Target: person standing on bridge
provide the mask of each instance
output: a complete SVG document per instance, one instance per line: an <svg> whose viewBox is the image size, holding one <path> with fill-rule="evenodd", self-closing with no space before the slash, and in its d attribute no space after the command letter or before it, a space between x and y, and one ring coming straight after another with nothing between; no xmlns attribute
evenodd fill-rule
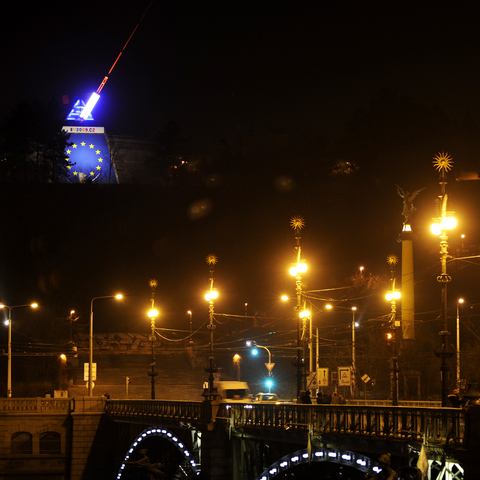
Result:
<svg viewBox="0 0 480 480"><path fill-rule="evenodd" d="M367 475L364 477L374 480L398 480L398 476L396 472L392 469L390 465L391 461L391 453L387 453L380 456L378 460L380 468L383 470L373 477L368 477Z"/></svg>

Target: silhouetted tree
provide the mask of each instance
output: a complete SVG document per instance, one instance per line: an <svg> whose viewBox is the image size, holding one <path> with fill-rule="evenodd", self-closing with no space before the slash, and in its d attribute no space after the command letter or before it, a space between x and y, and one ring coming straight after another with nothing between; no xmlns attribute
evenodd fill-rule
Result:
<svg viewBox="0 0 480 480"><path fill-rule="evenodd" d="M61 181L66 176L70 162L66 160L65 151L68 144L69 135L62 131L63 118L60 106L56 100L52 100L46 104L36 101L25 101L17 105L1 129L0 138L0 182L9 183L53 183Z"/></svg>

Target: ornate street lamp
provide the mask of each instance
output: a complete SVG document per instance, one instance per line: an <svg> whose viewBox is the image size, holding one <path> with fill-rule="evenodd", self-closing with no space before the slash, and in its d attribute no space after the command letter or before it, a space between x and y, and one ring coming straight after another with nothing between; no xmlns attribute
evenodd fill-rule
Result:
<svg viewBox="0 0 480 480"><path fill-rule="evenodd" d="M356 306L352 306L351 308L352 312L352 370L351 383L352 387L351 391L352 393L352 397L355 397L356 383L356 363L355 340L355 328L356 330L355 313L357 309L357 307Z"/></svg>
<svg viewBox="0 0 480 480"><path fill-rule="evenodd" d="M442 406L446 406L448 395L449 367L446 359L453 357L454 352L450 346L449 339L447 305L447 284L451 281L451 277L447 273L446 265L448 257L448 231L455 228L457 222L454 216L454 211L447 211L447 206L448 196L445 189L446 183L446 174L452 167L453 162L450 156L445 153L439 153L434 159L433 163L436 170L440 172L440 179L441 193L436 200L436 211L437 217L433 219L433 223L431 226L431 232L440 237L440 250L441 274L437 276L437 281L441 284L442 288L441 298L442 300L442 321L443 327L439 335L442 339L442 345L435 349L435 355L441 358Z"/></svg>
<svg viewBox="0 0 480 480"><path fill-rule="evenodd" d="M121 299L124 297L120 294L115 295L94 297L91 301L90 316L90 321L89 344L89 354L88 383L89 397L93 397L93 380L94 382L93 375L93 308L94 300L106 298L112 298Z"/></svg>
<svg viewBox="0 0 480 480"><path fill-rule="evenodd" d="M158 315L158 311L155 307L155 303L154 300L156 287L159 285L156 279L152 279L149 283L151 290L151 308L148 313L151 320L151 332L150 339L151 343L152 357L151 370L148 374L151 378L151 400L155 399L155 378L158 374L155 368L156 364L155 354L155 350L154 348L156 339L155 332L156 327L155 320Z"/></svg>
<svg viewBox="0 0 480 480"><path fill-rule="evenodd" d="M390 266L391 276L391 291L386 294L386 300L391 303L391 311L390 315L389 328L393 330L393 335L387 334L387 340L392 342L391 378L391 390L392 406L398 406L398 370L397 347L397 334L396 336L397 329L400 325L400 321L396 317L396 301L401 298L401 293L395 289L395 266L398 262L398 259L396 255L389 255L387 258L387 262Z"/></svg>
<svg viewBox="0 0 480 480"><path fill-rule="evenodd" d="M295 260L290 269L290 274L296 278L296 295L297 301L294 310L298 315L297 340L297 353L296 357L297 375L297 398L302 390L306 390L306 381L304 355L304 347L302 343L306 328L308 315L301 315L303 308L302 275L307 269L307 265L301 256L301 229L306 225L304 220L301 216L291 217L290 225L294 229L296 242L295 253Z"/></svg>
<svg viewBox="0 0 480 480"><path fill-rule="evenodd" d="M209 266L210 275L209 279L210 283L210 288L205 297L209 304L209 323L207 327L210 331L210 347L209 364L205 370L209 373L208 388L204 390L203 395L206 400L214 400L218 395L217 389L214 386L214 373L218 370L214 362L213 350L214 332L216 326L214 324L214 300L218 297L218 293L214 286L214 266L217 262L217 258L214 254L207 255L206 261Z"/></svg>
<svg viewBox="0 0 480 480"><path fill-rule="evenodd" d="M7 308L9 313L8 314L8 320L5 321L5 324L8 325L8 351L7 374L7 397L10 398L12 397L12 316L12 309L22 307L30 307L34 308L38 307L38 303L29 304L9 306L0 303L0 308Z"/></svg>

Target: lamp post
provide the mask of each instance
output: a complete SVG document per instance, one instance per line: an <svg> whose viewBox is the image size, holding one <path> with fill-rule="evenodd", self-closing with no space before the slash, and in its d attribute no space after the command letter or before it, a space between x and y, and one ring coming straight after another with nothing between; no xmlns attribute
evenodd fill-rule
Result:
<svg viewBox="0 0 480 480"><path fill-rule="evenodd" d="M352 397L355 397L356 379L355 373L356 371L356 366L355 343L355 330L356 326L355 319L355 313L358 307L354 306L352 308L351 306L352 314L352 374L351 378L352 390Z"/></svg>
<svg viewBox="0 0 480 480"><path fill-rule="evenodd" d="M301 257L301 230L305 225L304 219L301 216L291 217L290 225L294 229L296 242L295 251L295 260L290 269L290 274L296 278L296 295L297 301L294 310L298 314L297 341L297 353L296 357L297 375L297 398L302 390L306 390L306 380L304 370L304 347L302 343L306 325L307 317L299 315L302 310L303 297L302 286L302 274L306 272L307 266L305 262Z"/></svg>
<svg viewBox="0 0 480 480"><path fill-rule="evenodd" d="M395 266L398 262L397 256L392 254L387 257L387 262L390 266L391 276L391 291L386 294L386 298L391 304L391 315L389 328L393 329L392 350L391 392L392 406L398 406L398 370L397 347L397 338L396 331L398 326L400 326L400 322L396 318L396 301L401 298L401 293L395 289Z"/></svg>
<svg viewBox="0 0 480 480"><path fill-rule="evenodd" d="M238 354L235 354L233 357L233 363L237 368L237 381L240 381L241 376L240 373L240 366L242 357Z"/></svg>
<svg viewBox="0 0 480 480"><path fill-rule="evenodd" d="M98 299L107 298L113 298L120 299L123 297L120 293L116 295L104 296L100 296L92 298L91 302L90 311L90 321L89 344L89 366L88 370L89 374L88 375L89 397L93 397L93 380L92 376L93 372L93 308L94 300Z"/></svg>
<svg viewBox="0 0 480 480"><path fill-rule="evenodd" d="M8 314L8 320L4 323L8 325L8 351L7 374L7 397L10 398L12 397L12 311L14 308L25 307L30 307L35 308L39 305L37 303L28 304L11 306L0 304L0 308L7 308L9 313Z"/></svg>
<svg viewBox="0 0 480 480"><path fill-rule="evenodd" d="M433 223L431 226L431 232L440 237L440 250L441 274L437 276L437 280L442 286L441 296L442 306L442 330L438 333L442 340L442 345L435 349L435 355L441 358L441 380L442 390L441 397L443 406L447 406L448 393L449 367L446 359L453 357L453 350L450 348L449 339L447 305L447 284L451 281L451 277L447 274L448 242L447 232L455 227L457 223L453 211L447 211L447 204L448 196L445 190L446 183L446 174L452 167L453 162L450 156L444 152L434 157L434 166L436 170L440 172L440 179L441 193L436 200L436 209L437 217L433 219Z"/></svg>
<svg viewBox="0 0 480 480"><path fill-rule="evenodd" d="M190 334L190 338L189 343L192 344L193 344L193 338L192 340L193 330L192 315L192 311L190 310L186 312L189 316L189 320Z"/></svg>
<svg viewBox="0 0 480 480"><path fill-rule="evenodd" d="M464 303L464 298L459 298L457 302L457 306L456 327L456 347L457 353L456 372L457 388L460 390L461 377L460 372L460 305Z"/></svg>
<svg viewBox="0 0 480 480"><path fill-rule="evenodd" d="M213 350L214 332L216 326L214 324L214 300L218 297L218 293L214 286L214 266L217 262L217 257L212 254L207 256L206 260L209 267L210 275L209 279L210 283L210 288L205 297L209 305L209 323L207 327L210 331L210 348L209 363L206 370L209 374L208 387L208 391L204 391L202 395L205 396L206 400L214 400L218 395L217 389L214 386L214 373L218 370L214 362Z"/></svg>
<svg viewBox="0 0 480 480"><path fill-rule="evenodd" d="M155 291L158 284L157 280L153 279L149 283L151 290L151 308L148 313L151 320L151 332L150 339L151 343L152 357L151 370L148 374L151 378L151 400L155 399L155 378L158 374L155 368L156 364L155 354L155 350L154 348L156 339L155 332L156 327L155 320L158 315L158 311L155 307L154 296L155 298Z"/></svg>

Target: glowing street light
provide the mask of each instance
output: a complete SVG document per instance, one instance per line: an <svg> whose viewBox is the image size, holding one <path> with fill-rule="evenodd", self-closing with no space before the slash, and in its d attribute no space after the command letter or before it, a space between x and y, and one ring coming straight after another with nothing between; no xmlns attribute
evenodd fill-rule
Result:
<svg viewBox="0 0 480 480"><path fill-rule="evenodd" d="M189 316L189 320L190 334L190 338L189 343L192 344L193 342L192 336L193 334L193 330L192 315L192 311L190 310L188 310L187 313Z"/></svg>
<svg viewBox="0 0 480 480"><path fill-rule="evenodd" d="M445 153L440 153L434 159L434 168L440 172L440 179L441 193L436 200L436 218L434 218L431 228L432 233L440 237L440 248L441 274L437 276L437 281L442 285L442 331L438 333L442 338L442 343L441 348L435 350L435 355L441 358L442 406L446 406L448 398L449 376L449 368L447 359L452 357L453 353L450 348L448 338L450 334L448 331L447 292L447 285L451 280L446 268L448 255L448 238L447 233L456 226L457 222L454 216L454 211L447 211L447 206L448 196L446 192L446 173L452 168L453 162L450 156Z"/></svg>
<svg viewBox="0 0 480 480"><path fill-rule="evenodd" d="M240 381L241 376L240 373L240 366L242 358L239 354L235 354L233 357L233 364L237 366L237 381Z"/></svg>
<svg viewBox="0 0 480 480"><path fill-rule="evenodd" d="M214 301L218 296L218 292L214 287L214 266L217 262L217 257L213 254L207 255L206 261L209 266L210 275L209 279L210 283L210 290L206 293L205 298L209 304L209 323L207 327L210 331L210 347L209 364L206 370L209 374L208 387L208 391L205 387L203 394L206 400L214 400L218 395L217 389L214 386L214 378L213 374L218 370L214 363L213 349L214 333L215 328L214 319Z"/></svg>
<svg viewBox="0 0 480 480"><path fill-rule="evenodd" d="M291 217L290 225L294 229L296 242L295 255L296 260L290 269L290 274L295 277L296 283L296 293L297 301L293 311L298 312L297 341L297 354L296 358L297 374L297 398L302 390L306 390L306 382L304 358L304 347L302 344L302 336L300 330L302 324L302 333L305 331L307 316L300 316L303 306L302 278L302 274L307 271L307 266L301 255L301 229L305 226L305 222L303 218L299 216Z"/></svg>
<svg viewBox="0 0 480 480"><path fill-rule="evenodd" d="M91 302L90 315L90 321L89 344L89 370L88 368L89 373L88 375L89 397L93 397L93 377L92 379L93 373L93 308L94 300L106 298L112 298L121 299L124 297L120 294L115 295L105 296L100 296L92 298Z"/></svg>
<svg viewBox="0 0 480 480"><path fill-rule="evenodd" d="M25 307L38 308L38 303L33 303L29 304L9 306L0 303L0 308L7 308L9 313L8 314L8 320L5 321L5 325L8 325L8 351L7 374L7 397L10 398L12 397L12 346L12 320L11 316L13 308Z"/></svg>

